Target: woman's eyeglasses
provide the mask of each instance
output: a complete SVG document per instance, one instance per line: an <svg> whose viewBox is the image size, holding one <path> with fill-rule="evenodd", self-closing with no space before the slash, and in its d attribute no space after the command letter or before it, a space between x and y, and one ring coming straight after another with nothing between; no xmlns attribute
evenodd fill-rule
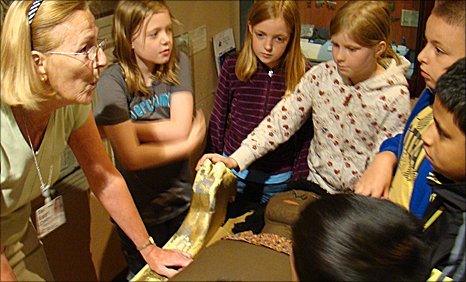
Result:
<svg viewBox="0 0 466 282"><path fill-rule="evenodd" d="M86 59L91 61L95 61L98 55L99 50L100 50L104 51L106 46L106 39L105 39L101 41L95 46L93 46L88 50L84 52L64 52L52 51L45 53L48 54L66 55L71 56L79 56Z"/></svg>

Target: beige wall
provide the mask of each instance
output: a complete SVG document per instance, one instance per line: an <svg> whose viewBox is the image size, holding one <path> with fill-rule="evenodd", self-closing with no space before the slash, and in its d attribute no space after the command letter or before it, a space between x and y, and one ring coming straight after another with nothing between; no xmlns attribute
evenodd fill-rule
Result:
<svg viewBox="0 0 466 282"><path fill-rule="evenodd" d="M216 34L228 28L233 28L237 49L240 36L239 31L239 1L200 1L196 0L186 1L168 0L167 3L173 14L183 25L175 29L175 35L185 32L189 32L203 25L206 25L207 37L207 48L196 53L191 57L191 61L193 69L194 87L194 92L196 104L196 108L203 109L207 117L210 115L217 82L217 73L213 56L212 37Z"/></svg>

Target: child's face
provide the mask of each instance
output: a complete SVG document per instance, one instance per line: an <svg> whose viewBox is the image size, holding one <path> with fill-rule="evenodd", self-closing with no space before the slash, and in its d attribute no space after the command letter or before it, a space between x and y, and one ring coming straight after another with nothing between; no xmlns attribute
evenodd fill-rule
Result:
<svg viewBox="0 0 466 282"><path fill-rule="evenodd" d="M138 31L133 38L132 46L136 56L139 60L151 65L158 65L167 63L169 61L172 50L173 43L172 28L172 22L168 11L163 11L155 14L145 19Z"/></svg>
<svg viewBox="0 0 466 282"><path fill-rule="evenodd" d="M426 130L422 136L427 157L432 164L435 170L450 179L458 182L466 180L466 162L465 135L459 128L454 121L453 113L449 112L436 97L433 106L434 123Z"/></svg>
<svg viewBox="0 0 466 282"><path fill-rule="evenodd" d="M424 78L428 87L435 90L436 83L440 76L446 72L447 68L459 59L465 57L465 28L448 24L442 19L435 15L431 15L427 21L425 33L426 44L422 51L418 54L418 60L420 63L421 74Z"/></svg>
<svg viewBox="0 0 466 282"><path fill-rule="evenodd" d="M355 42L347 32L340 32L331 37L332 45L332 56L337 65L338 70L341 75L351 80L352 84L356 84L367 79L373 75L377 66L376 47L364 47Z"/></svg>
<svg viewBox="0 0 466 282"><path fill-rule="evenodd" d="M282 17L274 19L269 19L261 22L253 26L249 25L248 26L252 39L252 46L254 53L259 60L270 68L277 66L280 62L280 60L286 49L287 45L290 40L290 31Z"/></svg>

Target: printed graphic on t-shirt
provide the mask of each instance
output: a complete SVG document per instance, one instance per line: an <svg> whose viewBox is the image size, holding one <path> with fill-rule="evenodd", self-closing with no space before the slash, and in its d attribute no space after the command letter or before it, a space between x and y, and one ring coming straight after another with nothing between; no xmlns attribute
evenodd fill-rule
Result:
<svg viewBox="0 0 466 282"><path fill-rule="evenodd" d="M169 109L170 105L170 100L171 92L165 92L165 93L154 95L149 98L131 102L130 109L131 119L136 120L144 119L148 119L161 108Z"/></svg>
<svg viewBox="0 0 466 282"><path fill-rule="evenodd" d="M390 187L389 199L394 202L401 205L407 209L409 209L410 202L415 180L417 176L417 172L421 164L425 157L425 151L423 148L422 135L433 122L432 107L427 107L418 114L411 124L405 136L403 143L403 150L400 158L398 167Z"/></svg>

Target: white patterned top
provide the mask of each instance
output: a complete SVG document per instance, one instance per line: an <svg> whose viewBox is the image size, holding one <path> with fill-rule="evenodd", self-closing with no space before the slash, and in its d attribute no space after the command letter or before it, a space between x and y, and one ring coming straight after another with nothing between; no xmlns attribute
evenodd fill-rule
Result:
<svg viewBox="0 0 466 282"><path fill-rule="evenodd" d="M387 138L401 132L409 114L410 106L408 84L404 74L410 64L405 59L401 65L396 65L395 60L391 59L384 62L385 72L355 85L349 84L338 72L335 62L331 61L317 65L310 70L302 77L293 94L282 99L271 112L242 143L241 147L230 156L237 161L241 170L285 141L296 132L308 117L312 114L314 129L314 136L310 144L308 157L309 173L308 179L331 193L350 191L371 161L382 141Z"/></svg>

